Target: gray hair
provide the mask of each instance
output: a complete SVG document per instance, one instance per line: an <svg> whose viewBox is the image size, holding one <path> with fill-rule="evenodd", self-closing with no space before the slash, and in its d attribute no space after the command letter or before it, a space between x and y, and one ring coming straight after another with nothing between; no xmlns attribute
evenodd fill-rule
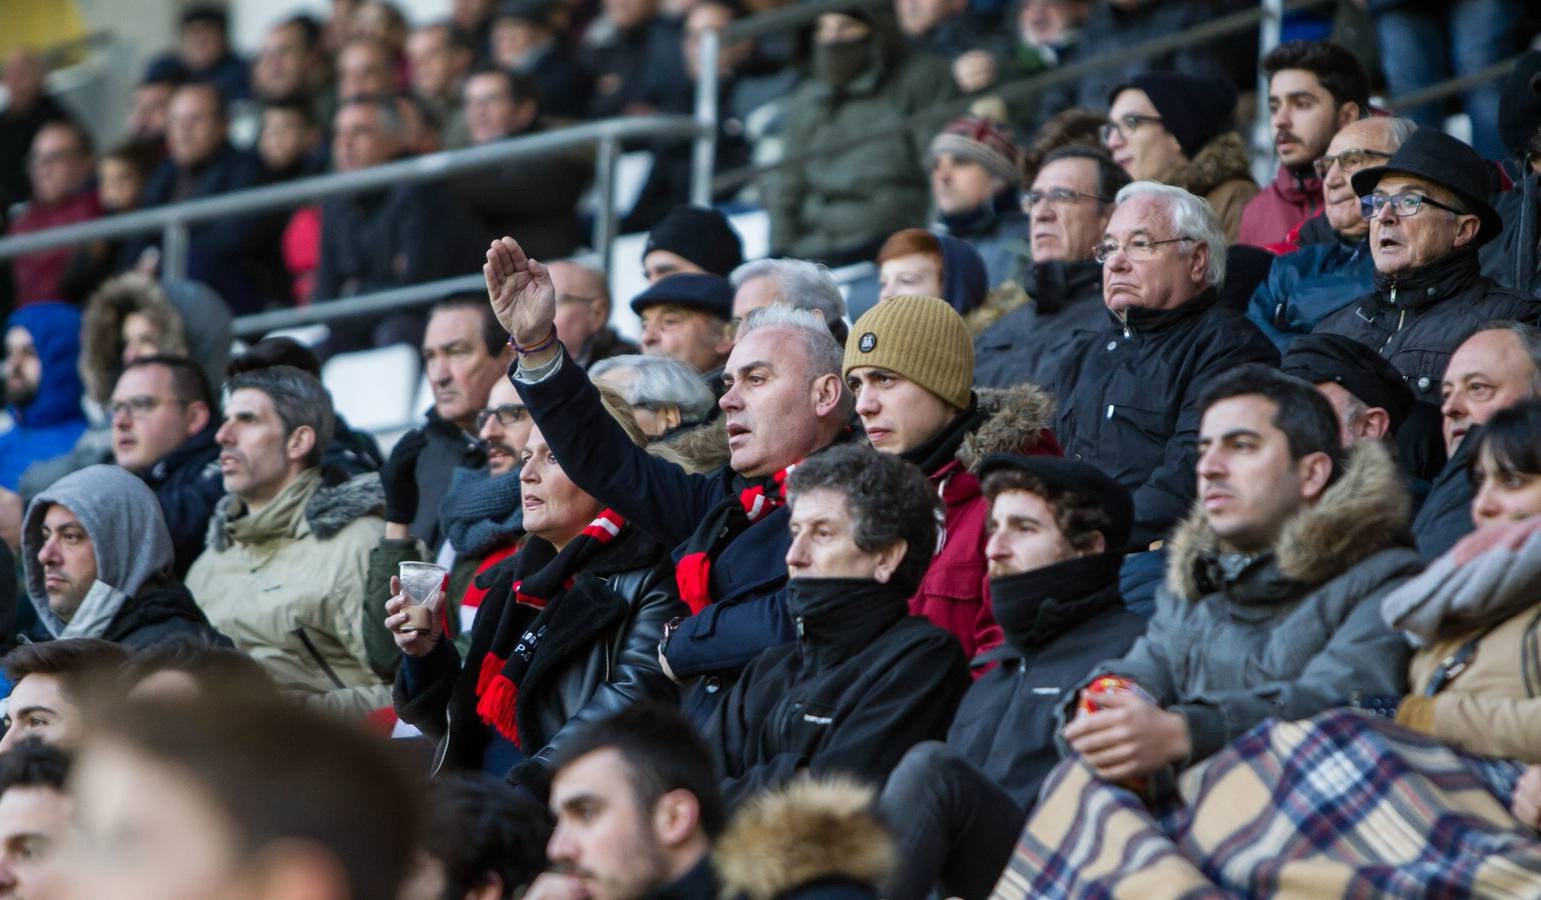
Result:
<svg viewBox="0 0 1541 900"><path fill-rule="evenodd" d="M783 302L794 308L822 311L827 324L842 320L846 314L846 304L829 268L825 265L801 259L785 258L751 260L734 269L730 275L730 281L736 290L755 278L772 278L780 285Z"/></svg>
<svg viewBox="0 0 1541 900"><path fill-rule="evenodd" d="M1224 230L1213 208L1203 199L1181 188L1152 181L1135 181L1123 187L1116 196L1116 203L1121 204L1140 195L1159 198L1165 203L1178 236L1206 245L1209 249L1209 259L1206 274L1206 284L1217 287L1224 279L1226 271L1227 243Z"/></svg>
<svg viewBox="0 0 1541 900"><path fill-rule="evenodd" d="M1514 334L1533 366L1531 389L1534 394L1541 397L1541 329L1525 322L1514 320L1492 320L1483 325L1477 333L1492 331L1505 331Z"/></svg>
<svg viewBox="0 0 1541 900"><path fill-rule="evenodd" d="M845 352L830 332L829 327L820 315L810 310L797 308L781 303L776 303L751 311L739 329L737 340L742 341L749 333L766 328L781 328L795 331L802 342L809 366L808 374L810 382L827 374L841 376Z"/></svg>
<svg viewBox="0 0 1541 900"><path fill-rule="evenodd" d="M1393 145L1393 150L1398 148L1408 140L1418 128L1417 123L1410 119L1399 117L1390 117L1385 120L1389 127L1388 135Z"/></svg>
<svg viewBox="0 0 1541 900"><path fill-rule="evenodd" d="M320 465L324 454L332 439L335 427L335 418L330 394L317 378L298 368L286 365L276 365L240 373L230 378L225 386L227 396L241 389L257 390L267 395L283 425L286 437L302 426L309 426L316 435L314 445L304 461L307 467Z"/></svg>
<svg viewBox="0 0 1541 900"><path fill-rule="evenodd" d="M612 357L594 363L588 370L590 378L597 381L606 373L618 370L628 370L634 373L634 379L621 392L629 405L654 410L673 405L680 411L682 424L689 425L704 421L717 404L712 392L700 375L692 368L672 358L632 354Z"/></svg>

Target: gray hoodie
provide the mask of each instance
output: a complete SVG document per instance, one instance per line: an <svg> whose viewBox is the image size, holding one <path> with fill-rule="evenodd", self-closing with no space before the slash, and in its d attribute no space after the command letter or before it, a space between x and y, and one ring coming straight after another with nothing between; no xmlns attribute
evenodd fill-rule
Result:
<svg viewBox="0 0 1541 900"><path fill-rule="evenodd" d="M174 556L172 540L155 495L141 479L116 465L92 465L66 476L32 499L23 524L22 545L28 595L43 624L54 637L100 637L128 597L135 597L148 582L171 571ZM50 608L44 588L44 571L37 558L44 542L42 532L45 513L55 503L70 509L91 538L97 567L97 579L68 624Z"/></svg>

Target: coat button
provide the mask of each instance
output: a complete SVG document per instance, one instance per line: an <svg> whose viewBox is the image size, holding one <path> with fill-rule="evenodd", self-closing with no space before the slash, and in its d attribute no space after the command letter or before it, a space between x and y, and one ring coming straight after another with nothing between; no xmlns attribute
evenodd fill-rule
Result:
<svg viewBox="0 0 1541 900"><path fill-rule="evenodd" d="M716 676L709 676L705 682L705 690L710 694L714 694L720 690L720 679Z"/></svg>
<svg viewBox="0 0 1541 900"><path fill-rule="evenodd" d="M1110 340L1106 346L1106 350L1111 351L1115 350L1117 347L1117 340Z"/></svg>
<svg viewBox="0 0 1541 900"><path fill-rule="evenodd" d="M1430 388L1431 380L1429 376L1423 376L1418 379L1417 385L1420 392L1426 391Z"/></svg>

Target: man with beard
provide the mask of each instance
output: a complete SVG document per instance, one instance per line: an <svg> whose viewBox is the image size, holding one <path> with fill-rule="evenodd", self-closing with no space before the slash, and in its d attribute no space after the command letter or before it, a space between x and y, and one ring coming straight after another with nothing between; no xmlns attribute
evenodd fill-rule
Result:
<svg viewBox="0 0 1541 900"><path fill-rule="evenodd" d="M4 332L4 397L13 425L0 435L0 494L14 496L21 474L31 463L64 454L70 450L88 425L80 406L83 388L77 365L80 349L80 308L63 302L35 303L12 312Z"/></svg>

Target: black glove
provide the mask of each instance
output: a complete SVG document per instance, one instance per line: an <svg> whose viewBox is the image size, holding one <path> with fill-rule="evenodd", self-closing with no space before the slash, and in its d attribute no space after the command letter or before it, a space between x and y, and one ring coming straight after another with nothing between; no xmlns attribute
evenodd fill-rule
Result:
<svg viewBox="0 0 1541 900"><path fill-rule="evenodd" d="M407 432L396 444L380 473L381 482L385 495L385 518L388 523L409 524L415 519L419 504L419 494L415 470L418 458L427 445L426 431L422 429Z"/></svg>

